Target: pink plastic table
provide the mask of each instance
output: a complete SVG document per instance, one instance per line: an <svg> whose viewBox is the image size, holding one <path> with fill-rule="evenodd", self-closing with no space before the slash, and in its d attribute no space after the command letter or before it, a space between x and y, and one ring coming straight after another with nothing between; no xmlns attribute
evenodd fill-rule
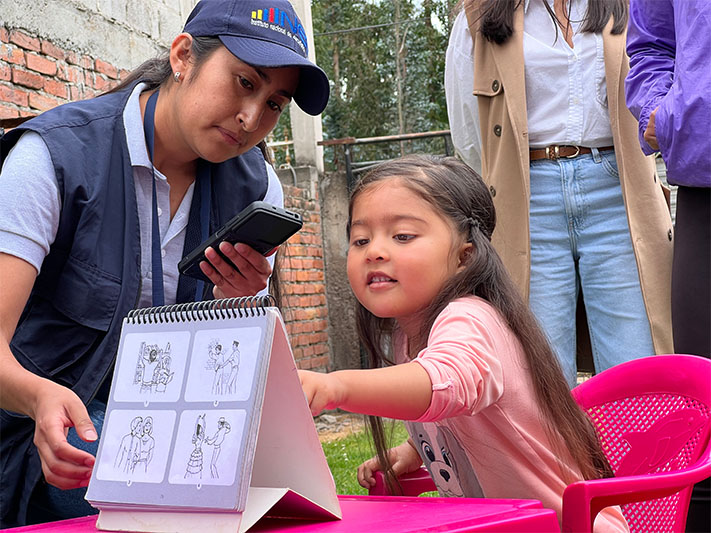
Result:
<svg viewBox="0 0 711 533"><path fill-rule="evenodd" d="M364 496L338 496L344 516L342 520L325 522L264 518L253 527L249 532L330 533L425 532L429 531L446 532L560 532L556 515L553 510L543 508L540 502L533 500L508 500L453 498L431 498ZM95 526L96 516L80 518L7 530L14 533L41 532L64 533L93 533L98 531Z"/></svg>

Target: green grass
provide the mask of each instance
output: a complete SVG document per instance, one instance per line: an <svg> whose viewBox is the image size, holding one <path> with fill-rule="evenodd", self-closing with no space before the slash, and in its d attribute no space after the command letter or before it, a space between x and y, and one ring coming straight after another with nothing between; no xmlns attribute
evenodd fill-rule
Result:
<svg viewBox="0 0 711 533"><path fill-rule="evenodd" d="M368 431L362 430L344 438L323 444L325 455L335 481L338 494L367 494L367 490L360 486L357 481L357 469L360 464L374 455L374 449L372 445L372 440ZM392 435L389 439L392 447L407 439L407 432L403 423L395 422L392 429ZM386 432L388 431L389 423L386 427Z"/></svg>

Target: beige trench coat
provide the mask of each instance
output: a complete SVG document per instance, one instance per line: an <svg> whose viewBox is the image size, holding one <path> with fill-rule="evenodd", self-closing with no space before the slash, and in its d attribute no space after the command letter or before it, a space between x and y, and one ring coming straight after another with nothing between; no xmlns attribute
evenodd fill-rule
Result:
<svg viewBox="0 0 711 533"><path fill-rule="evenodd" d="M523 8L521 4L515 13L513 34L503 46L491 43L482 38L474 6L467 7L466 13L471 34L474 40L474 93L478 102L482 143L482 174L492 194L497 214L497 228L493 237L493 242L514 280L528 299L530 271L529 204L529 153L523 53ZM662 189L655 172L654 160L644 155L639 146L636 120L625 106L624 82L629 66L625 50L626 34L611 35L611 19L603 32L605 67L609 112L620 179L643 295L656 354L672 353L671 302L672 223Z"/></svg>

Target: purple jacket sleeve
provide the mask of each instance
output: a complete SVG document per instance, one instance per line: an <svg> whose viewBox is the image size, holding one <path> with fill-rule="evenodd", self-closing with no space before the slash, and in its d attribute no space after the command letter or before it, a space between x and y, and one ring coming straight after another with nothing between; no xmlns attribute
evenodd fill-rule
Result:
<svg viewBox="0 0 711 533"><path fill-rule="evenodd" d="M627 39L627 50L630 60L630 69L625 82L627 106L639 122L639 138L643 151L648 155L655 152L644 139L643 134L648 124L650 115L669 91L673 83L676 45L674 23L674 9L671 0L630 0L630 18Z"/></svg>

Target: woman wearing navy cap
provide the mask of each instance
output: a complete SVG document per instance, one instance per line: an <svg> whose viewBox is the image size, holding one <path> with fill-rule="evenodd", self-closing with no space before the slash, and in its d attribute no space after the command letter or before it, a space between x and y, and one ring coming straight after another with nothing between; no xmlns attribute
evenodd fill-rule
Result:
<svg viewBox="0 0 711 533"><path fill-rule="evenodd" d="M328 102L329 86L325 73L309 60L305 31L287 0L273 0L265 11L263 3L244 0L201 0L165 58L146 61L115 90L94 99L59 106L9 132L0 142L0 379L0 527L7 527L85 515L95 511L82 499L94 461L122 319L130 309L210 298L253 295L266 288L272 264L249 246L222 243L219 248L240 270L235 270L210 249L201 267L212 283L207 285L178 274L177 263L193 247L255 199L282 206L283 196L279 181L258 147L292 99L307 113L318 115Z"/></svg>

